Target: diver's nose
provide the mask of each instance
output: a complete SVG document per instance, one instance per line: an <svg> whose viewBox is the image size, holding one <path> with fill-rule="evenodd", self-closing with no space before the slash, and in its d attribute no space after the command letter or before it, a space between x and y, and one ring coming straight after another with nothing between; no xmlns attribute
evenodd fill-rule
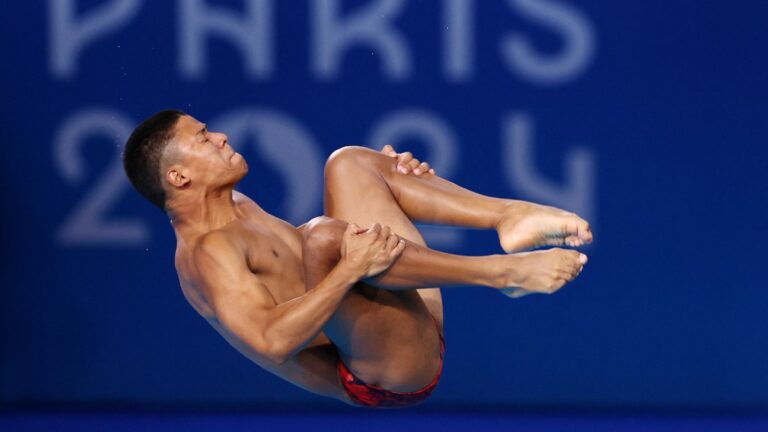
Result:
<svg viewBox="0 0 768 432"><path fill-rule="evenodd" d="M225 147L228 143L228 138L226 134L222 133L217 133L217 137L218 139L216 141L219 147L221 148Z"/></svg>

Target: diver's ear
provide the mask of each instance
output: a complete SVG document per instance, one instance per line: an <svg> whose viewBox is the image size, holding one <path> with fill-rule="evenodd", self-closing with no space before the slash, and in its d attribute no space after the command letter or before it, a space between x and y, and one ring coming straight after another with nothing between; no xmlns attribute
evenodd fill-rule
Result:
<svg viewBox="0 0 768 432"><path fill-rule="evenodd" d="M182 167L177 165L172 165L174 166L169 167L166 173L165 177L167 182L171 185L178 188L184 187L186 185L191 181L190 178L185 175L185 171Z"/></svg>

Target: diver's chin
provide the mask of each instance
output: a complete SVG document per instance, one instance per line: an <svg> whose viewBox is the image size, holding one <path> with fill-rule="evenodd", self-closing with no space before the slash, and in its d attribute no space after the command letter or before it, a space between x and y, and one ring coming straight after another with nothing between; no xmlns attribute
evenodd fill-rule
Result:
<svg viewBox="0 0 768 432"><path fill-rule="evenodd" d="M238 168L240 168L238 172L236 181L238 182L242 180L247 174L249 172L249 168L247 164L243 161L242 165Z"/></svg>

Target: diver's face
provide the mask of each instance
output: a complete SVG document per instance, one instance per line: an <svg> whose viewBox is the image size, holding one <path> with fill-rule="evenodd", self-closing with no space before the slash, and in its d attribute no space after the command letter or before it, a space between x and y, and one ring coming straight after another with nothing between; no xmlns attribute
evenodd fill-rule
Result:
<svg viewBox="0 0 768 432"><path fill-rule="evenodd" d="M248 167L243 157L230 146L226 134L208 131L206 125L190 116L186 115L179 118L175 126L174 135L168 147L166 157L170 164L174 165L193 184L213 186L225 184L236 183L247 173Z"/></svg>

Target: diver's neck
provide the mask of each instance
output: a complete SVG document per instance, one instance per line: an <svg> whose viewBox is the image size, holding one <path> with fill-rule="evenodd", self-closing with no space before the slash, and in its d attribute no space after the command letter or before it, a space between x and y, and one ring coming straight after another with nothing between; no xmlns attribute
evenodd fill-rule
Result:
<svg viewBox="0 0 768 432"><path fill-rule="evenodd" d="M233 200L233 186L214 190L188 191L173 198L166 203L166 207L171 223L178 235L185 237L192 235L198 235L222 228L241 216Z"/></svg>

